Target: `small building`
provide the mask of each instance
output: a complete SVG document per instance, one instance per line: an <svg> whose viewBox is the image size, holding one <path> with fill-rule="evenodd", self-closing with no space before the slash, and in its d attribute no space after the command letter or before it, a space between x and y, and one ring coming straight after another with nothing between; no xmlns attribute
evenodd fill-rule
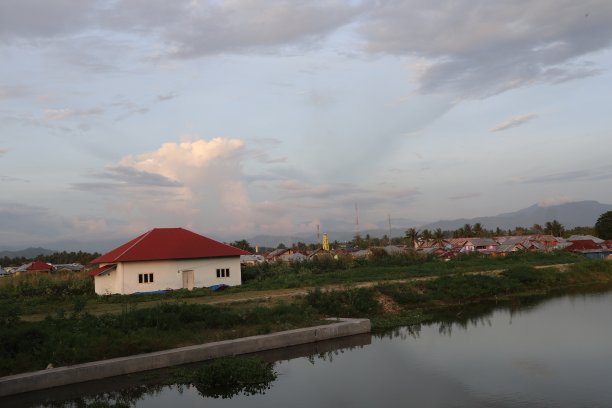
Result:
<svg viewBox="0 0 612 408"><path fill-rule="evenodd" d="M608 249L606 246L589 239L585 240L577 240L571 241L571 245L567 246L564 250L576 253L580 253L589 258L598 259L605 259L612 254L612 249ZM602 239L602 243L604 242Z"/></svg>
<svg viewBox="0 0 612 408"><path fill-rule="evenodd" d="M265 258L261 255L257 254L249 254L247 255L240 255L240 261L241 265L256 265L265 262Z"/></svg>
<svg viewBox="0 0 612 408"><path fill-rule="evenodd" d="M78 263L72 263L68 264L55 264L54 267L56 272L79 272L83 270L84 269L83 265L82 265Z"/></svg>
<svg viewBox="0 0 612 408"><path fill-rule="evenodd" d="M26 274L47 273L51 273L54 269L53 265L40 261L34 261L29 263L28 263L21 266L14 271L16 275Z"/></svg>
<svg viewBox="0 0 612 408"><path fill-rule="evenodd" d="M0 277L8 277L12 276L12 273L9 272L2 268L2 266L0 266Z"/></svg>
<svg viewBox="0 0 612 408"><path fill-rule="evenodd" d="M249 252L233 247L181 228L155 228L95 259L91 263L99 266L89 273L95 280L95 292L100 295L109 294L128 294L159 291L163 290L186 289L190 290L196 287L209 287L222 284L232 286L241 285L241 273L240 256L249 254Z"/></svg>

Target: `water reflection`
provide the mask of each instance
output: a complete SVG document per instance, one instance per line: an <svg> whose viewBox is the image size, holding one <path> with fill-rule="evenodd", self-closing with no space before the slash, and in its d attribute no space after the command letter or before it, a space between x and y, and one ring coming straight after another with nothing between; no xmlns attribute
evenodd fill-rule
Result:
<svg viewBox="0 0 612 408"><path fill-rule="evenodd" d="M514 318L536 312L540 306L551 300L563 295L570 303L590 301L608 296L612 289L611 285L590 286L576 287L562 291L554 291L544 294L538 293L506 299L502 299L465 305L428 312L431 317L426 323L391 329L385 332L372 335L379 338L398 338L404 340L410 337L417 340L423 327L436 326L440 335L451 337L454 330L466 331L472 327L491 327L493 314L506 314L509 319L507 324L511 325Z"/></svg>
<svg viewBox="0 0 612 408"><path fill-rule="evenodd" d="M0 400L0 406L96 407L200 407L261 408L290 405L294 408L329 407L415 406L420 407L604 407L612 407L612 393L609 380L612 376L612 293L609 286L543 296L531 296L439 311L427 323L393 330L377 336L363 335L257 354L265 361L273 364L278 377L268 383L263 393L233 395L230 399L214 398L189 382L169 384L168 371L158 371L59 388ZM196 369L200 364L183 368Z"/></svg>
<svg viewBox="0 0 612 408"><path fill-rule="evenodd" d="M8 397L0 398L0 404L3 408L16 407L79 408L134 407L141 401L168 391L173 391L182 394L193 389L203 398L217 398L226 399L238 396L262 395L273 386L276 375L254 383L241 382L232 387L214 387L204 378L198 378L197 373L211 362L202 362L179 367L140 373L60 387ZM258 358L269 364L272 373L277 363L304 357L313 365L318 361L332 362L335 357L349 351L371 344L371 335L366 334L273 350L257 353Z"/></svg>

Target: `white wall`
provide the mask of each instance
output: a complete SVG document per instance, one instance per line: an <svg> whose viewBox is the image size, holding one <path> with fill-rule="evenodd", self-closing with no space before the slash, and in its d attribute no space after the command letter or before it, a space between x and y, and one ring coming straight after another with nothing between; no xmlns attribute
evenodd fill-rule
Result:
<svg viewBox="0 0 612 408"><path fill-rule="evenodd" d="M106 275L95 277L95 289L97 294L107 294L112 293L127 294L138 292L148 292L169 289L181 289L183 285L182 270L194 270L194 287L207 287L218 284L233 286L241 284L241 273L239 257L223 258L193 259L154 261L120 262L115 270ZM139 274L146 274L153 273L154 277L154 283L139 283ZM217 278L216 273L217 268L230 268L230 277Z"/></svg>

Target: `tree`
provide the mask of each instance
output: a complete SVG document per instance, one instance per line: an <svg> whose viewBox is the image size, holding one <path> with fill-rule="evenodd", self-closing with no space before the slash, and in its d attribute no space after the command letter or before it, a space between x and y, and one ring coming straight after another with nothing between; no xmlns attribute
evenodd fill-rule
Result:
<svg viewBox="0 0 612 408"><path fill-rule="evenodd" d="M476 223L475 225L474 223L473 229L474 235L477 237L481 237L484 235L484 231L482 226L481 223Z"/></svg>
<svg viewBox="0 0 612 408"><path fill-rule="evenodd" d="M471 225L466 223L463 227L463 233L465 237L471 237L473 234L473 230Z"/></svg>
<svg viewBox="0 0 612 408"><path fill-rule="evenodd" d="M600 216L596 222L595 227L595 231L598 237L605 240L612 240L612 211L608 211Z"/></svg>
<svg viewBox="0 0 612 408"><path fill-rule="evenodd" d="M416 248L418 240L420 236L420 235L417 229L412 227L407 230L406 229L405 236L406 238L408 243L411 247Z"/></svg>
<svg viewBox="0 0 612 408"><path fill-rule="evenodd" d="M241 239L243 240L236 241L231 243L230 245L237 248L253 253L255 250L246 239Z"/></svg>
<svg viewBox="0 0 612 408"><path fill-rule="evenodd" d="M555 219L551 222L546 222L545 227L544 229L545 233L558 237L562 236L565 230L564 226Z"/></svg>
<svg viewBox="0 0 612 408"><path fill-rule="evenodd" d="M439 245L442 246L443 246L445 237L443 231L439 228L435 230L433 234L433 239L434 243Z"/></svg>
<svg viewBox="0 0 612 408"><path fill-rule="evenodd" d="M431 238L432 240L432 233L428 229L424 229L421 233L421 238L425 241L429 241Z"/></svg>

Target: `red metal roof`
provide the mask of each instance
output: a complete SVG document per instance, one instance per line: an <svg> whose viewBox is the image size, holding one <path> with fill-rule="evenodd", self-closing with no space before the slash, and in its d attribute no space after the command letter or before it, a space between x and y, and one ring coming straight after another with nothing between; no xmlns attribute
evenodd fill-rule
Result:
<svg viewBox="0 0 612 408"><path fill-rule="evenodd" d="M222 243L203 236L182 228L155 228L130 241L91 261L92 264L136 261L175 259L212 258L217 257L230 257L251 254L248 252Z"/></svg>
<svg viewBox="0 0 612 408"><path fill-rule="evenodd" d="M52 270L53 266L50 264L40 261L34 261L28 266L26 270L30 271L34 270L38 271L43 270Z"/></svg>
<svg viewBox="0 0 612 408"><path fill-rule="evenodd" d="M112 269L116 268L116 265L118 264L108 264L103 266L102 266L93 270L87 273L91 276L96 276L101 274Z"/></svg>
<svg viewBox="0 0 612 408"><path fill-rule="evenodd" d="M601 250L602 246L598 244L591 240L574 240L576 241L571 241L572 243L571 245L565 248L565 250L570 251L580 251Z"/></svg>

